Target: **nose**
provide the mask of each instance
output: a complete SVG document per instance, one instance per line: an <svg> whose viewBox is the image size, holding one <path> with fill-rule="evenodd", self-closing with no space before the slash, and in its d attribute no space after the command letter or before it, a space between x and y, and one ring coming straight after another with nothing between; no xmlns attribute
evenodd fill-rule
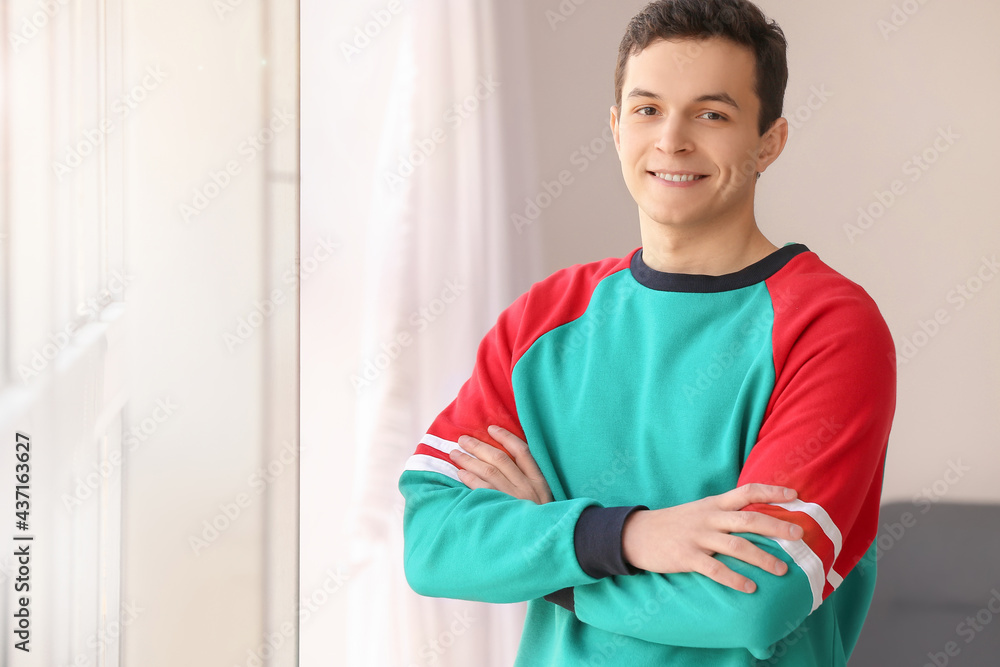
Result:
<svg viewBox="0 0 1000 667"><path fill-rule="evenodd" d="M689 151L693 149L689 128L684 119L677 114L673 114L664 118L662 122L655 146L662 151L670 154Z"/></svg>

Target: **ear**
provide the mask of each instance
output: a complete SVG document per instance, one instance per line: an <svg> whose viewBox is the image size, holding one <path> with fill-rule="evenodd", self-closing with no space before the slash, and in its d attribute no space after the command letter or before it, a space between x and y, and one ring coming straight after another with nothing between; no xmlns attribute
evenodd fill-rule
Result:
<svg viewBox="0 0 1000 667"><path fill-rule="evenodd" d="M788 138L788 123L785 118L781 117L774 121L770 127L761 138L759 146L760 148L757 159L756 170L758 173L762 173L776 160L783 150Z"/></svg>
<svg viewBox="0 0 1000 667"><path fill-rule="evenodd" d="M613 134L616 150L618 153L620 158L619 112L617 106L611 106L610 111L610 125Z"/></svg>

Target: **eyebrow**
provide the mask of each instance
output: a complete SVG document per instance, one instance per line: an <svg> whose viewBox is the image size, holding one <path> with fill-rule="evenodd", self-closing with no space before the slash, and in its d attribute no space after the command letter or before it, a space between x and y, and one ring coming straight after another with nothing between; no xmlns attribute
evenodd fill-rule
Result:
<svg viewBox="0 0 1000 667"><path fill-rule="evenodd" d="M697 103L713 101L728 105L740 111L739 106L733 98L727 92L717 92L702 95L693 101ZM660 96L652 92L636 87L627 96L628 99L635 97L644 97L662 101Z"/></svg>

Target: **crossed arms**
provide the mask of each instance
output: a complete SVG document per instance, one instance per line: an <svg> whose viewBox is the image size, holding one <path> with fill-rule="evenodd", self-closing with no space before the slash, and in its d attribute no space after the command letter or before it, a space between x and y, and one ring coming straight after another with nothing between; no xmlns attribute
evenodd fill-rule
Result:
<svg viewBox="0 0 1000 667"><path fill-rule="evenodd" d="M885 449L894 408L895 372L885 357L894 350L888 331L873 304L834 293L822 301L786 310L802 324L783 322L783 330L796 332L790 342L775 341L776 387L763 422L733 490L674 507L604 507L596 498L576 497L554 500L548 484L535 464L517 418L510 378L517 351L525 345L518 338L525 296L504 313L482 342L473 374L454 402L435 420L400 479L400 488L406 498L404 565L409 584L420 594L492 602L515 602L545 597L571 610L581 622L606 631L667 645L710 648L745 648L759 658L823 602L856 565L875 537ZM820 450L803 449L809 435L819 433ZM663 612L641 614L652 603Z"/></svg>
<svg viewBox="0 0 1000 667"><path fill-rule="evenodd" d="M664 574L696 572L734 590L753 593L757 586L751 579L734 571L712 556L724 554L779 576L788 572L787 563L735 533L750 533L766 537L797 541L803 537L804 530L797 524L760 513L740 511L748 505L788 502L797 498L794 490L778 486L750 483L727 493L680 505L656 510L638 509L625 519L622 534L622 554L627 563L642 570ZM457 441L468 454L458 449L451 451L451 458L460 468L458 477L469 489L493 489L511 496L541 504L552 501L552 494L525 441L498 425L491 425L488 431L505 450L499 449L465 434Z"/></svg>

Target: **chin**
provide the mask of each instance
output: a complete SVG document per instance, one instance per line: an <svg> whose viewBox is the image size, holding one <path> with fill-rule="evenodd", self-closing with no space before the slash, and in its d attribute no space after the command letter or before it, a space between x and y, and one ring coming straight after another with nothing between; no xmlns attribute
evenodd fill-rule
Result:
<svg viewBox="0 0 1000 667"><path fill-rule="evenodd" d="M675 216L659 216L650 218L651 222L659 226L673 228L680 228L691 227L697 224L697 221L687 217L673 215Z"/></svg>
<svg viewBox="0 0 1000 667"><path fill-rule="evenodd" d="M700 214L693 212L667 211L659 211L646 215L651 221L659 225L673 227L683 227L696 225L703 218Z"/></svg>

